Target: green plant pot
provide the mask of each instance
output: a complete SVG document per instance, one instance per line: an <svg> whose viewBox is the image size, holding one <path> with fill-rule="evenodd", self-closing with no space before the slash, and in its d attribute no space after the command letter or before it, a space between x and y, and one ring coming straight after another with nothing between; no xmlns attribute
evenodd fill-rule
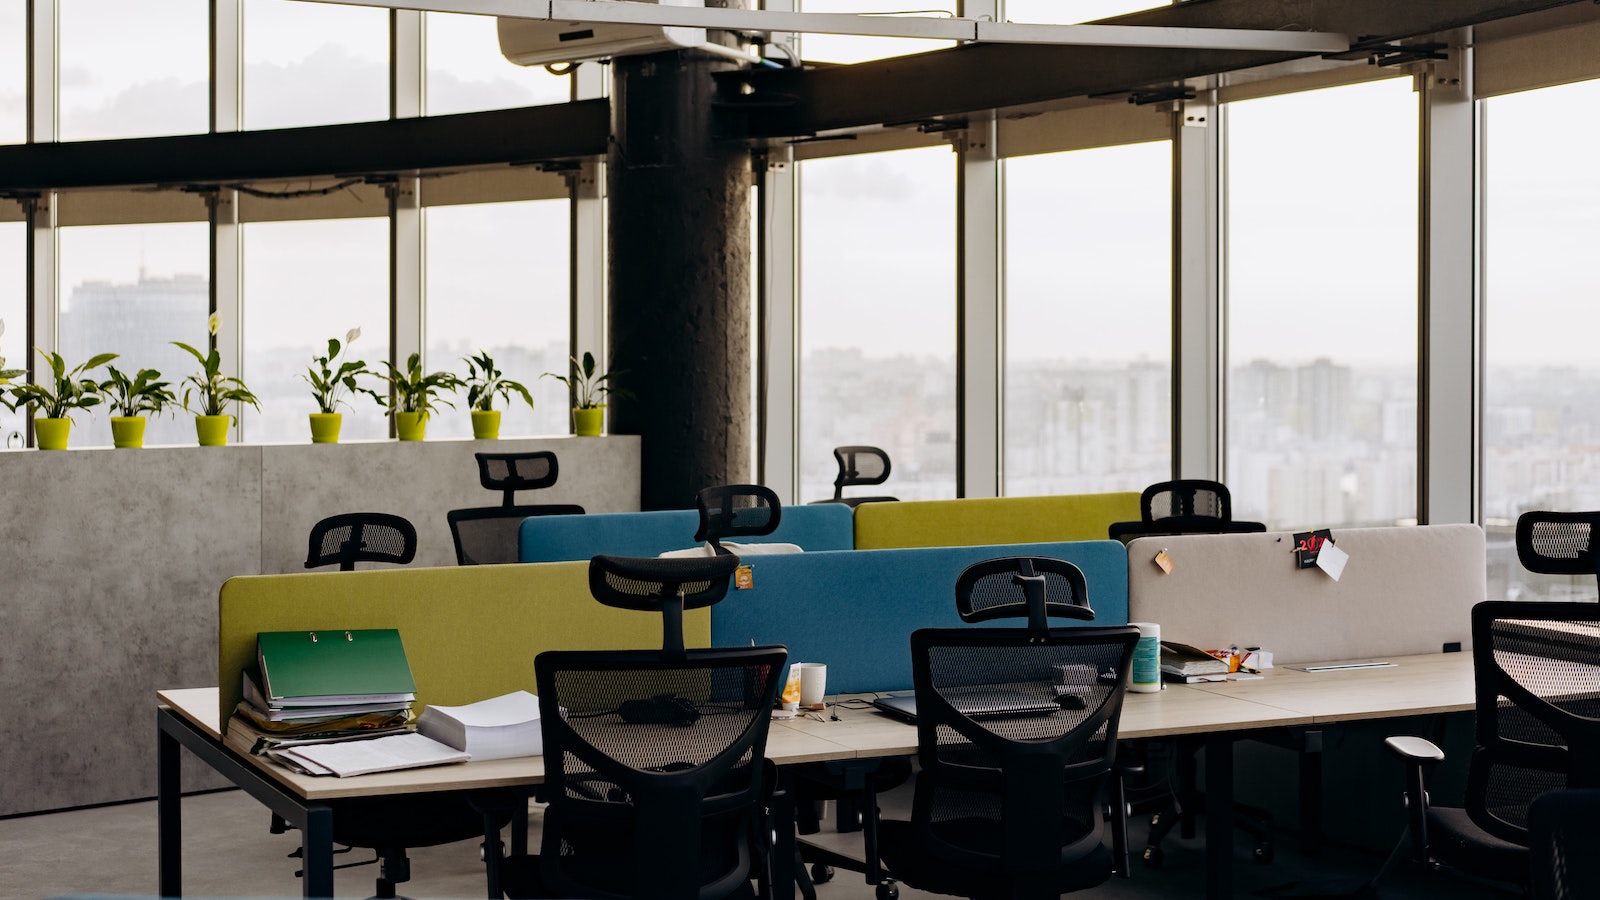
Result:
<svg viewBox="0 0 1600 900"><path fill-rule="evenodd" d="M574 428L574 433L579 436L600 436L602 428L604 411L602 407L594 407L590 408L573 408L572 413Z"/></svg>
<svg viewBox="0 0 1600 900"><path fill-rule="evenodd" d="M400 441L421 441L425 439L425 432L427 421L427 414L422 412L402 412L395 412L396 433Z"/></svg>
<svg viewBox="0 0 1600 900"><path fill-rule="evenodd" d="M194 418L199 446L223 446L227 444L228 432L232 424L232 417L228 415L218 415L214 416L198 415Z"/></svg>
<svg viewBox="0 0 1600 900"><path fill-rule="evenodd" d="M66 450L68 445L68 437L72 423L70 419L65 417L59 418L39 417L34 420L37 445L40 450Z"/></svg>
<svg viewBox="0 0 1600 900"><path fill-rule="evenodd" d="M144 416L111 416L110 420L114 444L115 448L142 448L148 418Z"/></svg>
<svg viewBox="0 0 1600 900"><path fill-rule="evenodd" d="M311 436L312 443L338 443L342 422L342 414L336 413L309 413Z"/></svg>
<svg viewBox="0 0 1600 900"><path fill-rule="evenodd" d="M493 440L498 438L501 415L501 410L471 410L471 416L474 438L484 440Z"/></svg>

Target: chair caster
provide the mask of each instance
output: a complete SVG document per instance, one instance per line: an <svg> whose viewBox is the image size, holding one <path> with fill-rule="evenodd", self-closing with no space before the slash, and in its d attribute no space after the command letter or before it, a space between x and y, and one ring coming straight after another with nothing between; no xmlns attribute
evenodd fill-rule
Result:
<svg viewBox="0 0 1600 900"><path fill-rule="evenodd" d="M1149 869L1160 869L1164 861L1162 848L1158 846L1150 846L1145 848L1142 857L1144 866Z"/></svg>
<svg viewBox="0 0 1600 900"><path fill-rule="evenodd" d="M834 876L834 871L832 867L821 863L814 863L810 869L810 875L812 883L818 885L826 883L832 880Z"/></svg>
<svg viewBox="0 0 1600 900"><path fill-rule="evenodd" d="M898 888L895 882L887 880L879 883L876 887L875 893L877 900L899 900Z"/></svg>
<svg viewBox="0 0 1600 900"><path fill-rule="evenodd" d="M1253 853L1253 857L1255 862L1262 865L1269 864L1273 861L1275 854L1274 845L1269 841L1262 841L1255 846Z"/></svg>

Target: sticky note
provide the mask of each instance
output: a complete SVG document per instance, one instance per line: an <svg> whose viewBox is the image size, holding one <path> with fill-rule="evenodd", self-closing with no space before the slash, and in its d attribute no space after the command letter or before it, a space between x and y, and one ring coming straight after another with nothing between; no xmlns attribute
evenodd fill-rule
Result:
<svg viewBox="0 0 1600 900"><path fill-rule="evenodd" d="M736 590L745 590L753 588L753 568L749 565L741 565L736 568L734 576L734 586Z"/></svg>
<svg viewBox="0 0 1600 900"><path fill-rule="evenodd" d="M1329 575L1335 581L1339 580L1350 555L1340 549L1331 540L1323 543L1317 556L1316 565Z"/></svg>
<svg viewBox="0 0 1600 900"><path fill-rule="evenodd" d="M1164 548L1156 553L1153 560L1156 566L1160 568L1164 574L1170 574L1174 567L1172 560Z"/></svg>

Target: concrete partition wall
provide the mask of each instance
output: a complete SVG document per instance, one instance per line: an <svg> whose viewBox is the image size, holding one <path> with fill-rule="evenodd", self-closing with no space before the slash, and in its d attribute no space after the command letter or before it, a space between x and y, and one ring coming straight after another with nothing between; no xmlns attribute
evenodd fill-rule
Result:
<svg viewBox="0 0 1600 900"><path fill-rule="evenodd" d="M232 576L303 571L310 525L323 516L352 511L385 511L405 516L419 527L418 565L452 565L455 558L444 513L451 508L498 505L501 498L478 485L473 452L556 451L562 471L556 487L523 495L524 502L580 503L593 512L636 511L639 501L639 439L622 437L262 446L0 453L0 683L12 738L0 744L0 816L154 796L154 692L159 689L208 686L216 681L217 592ZM218 784L191 777L188 788Z"/></svg>

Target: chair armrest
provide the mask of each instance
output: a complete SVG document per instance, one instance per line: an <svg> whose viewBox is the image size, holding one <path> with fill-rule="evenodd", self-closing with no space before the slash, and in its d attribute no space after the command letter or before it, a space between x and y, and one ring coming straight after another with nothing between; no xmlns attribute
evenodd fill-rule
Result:
<svg viewBox="0 0 1600 900"><path fill-rule="evenodd" d="M1420 765L1432 765L1441 762L1446 758L1444 752L1432 742L1419 736L1397 735L1385 739L1385 747L1403 761Z"/></svg>

